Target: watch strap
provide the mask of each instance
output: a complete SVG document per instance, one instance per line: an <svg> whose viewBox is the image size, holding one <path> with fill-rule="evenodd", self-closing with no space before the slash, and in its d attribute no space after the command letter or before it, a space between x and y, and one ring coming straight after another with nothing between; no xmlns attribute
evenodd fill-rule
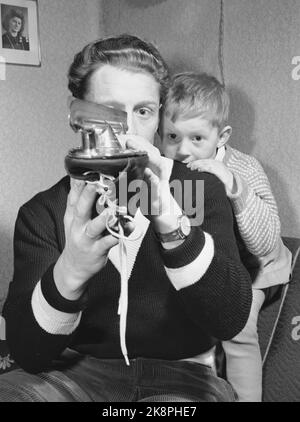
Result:
<svg viewBox="0 0 300 422"><path fill-rule="evenodd" d="M182 227L181 222L183 218L185 218L187 222L189 218L184 215L180 215L178 219L178 227L172 231L167 233L164 233L156 232L156 236L159 241L163 243L173 242L173 241L186 239L189 233L187 234L182 231ZM190 228L189 231L190 233Z"/></svg>

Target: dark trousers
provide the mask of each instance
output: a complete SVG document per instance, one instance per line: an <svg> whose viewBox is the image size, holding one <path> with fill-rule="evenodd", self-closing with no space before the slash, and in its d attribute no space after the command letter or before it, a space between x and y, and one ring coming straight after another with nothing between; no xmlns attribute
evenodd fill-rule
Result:
<svg viewBox="0 0 300 422"><path fill-rule="evenodd" d="M139 358L131 360L129 367L122 359L105 360L79 354L68 349L53 370L36 374L31 374L19 369L0 376L0 402L227 402L236 401L237 397L231 386L224 380L216 376L210 367L198 363L183 361L170 361Z"/></svg>

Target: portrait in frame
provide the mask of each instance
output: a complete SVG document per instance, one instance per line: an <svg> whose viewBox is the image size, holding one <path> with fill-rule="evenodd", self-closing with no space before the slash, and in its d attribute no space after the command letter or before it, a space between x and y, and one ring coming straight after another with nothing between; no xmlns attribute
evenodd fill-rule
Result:
<svg viewBox="0 0 300 422"><path fill-rule="evenodd" d="M0 2L0 19L1 25L0 48L0 55L7 64L14 64L34 66L41 66L41 60L38 15L38 0L4 0Z"/></svg>

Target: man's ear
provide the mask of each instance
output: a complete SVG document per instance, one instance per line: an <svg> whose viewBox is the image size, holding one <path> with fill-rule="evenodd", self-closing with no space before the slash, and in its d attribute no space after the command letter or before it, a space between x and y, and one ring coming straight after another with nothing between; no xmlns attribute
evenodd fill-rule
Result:
<svg viewBox="0 0 300 422"><path fill-rule="evenodd" d="M219 140L217 146L219 148L220 148L226 144L230 138L230 137L232 133L232 127L230 126L225 126L222 130L219 135Z"/></svg>

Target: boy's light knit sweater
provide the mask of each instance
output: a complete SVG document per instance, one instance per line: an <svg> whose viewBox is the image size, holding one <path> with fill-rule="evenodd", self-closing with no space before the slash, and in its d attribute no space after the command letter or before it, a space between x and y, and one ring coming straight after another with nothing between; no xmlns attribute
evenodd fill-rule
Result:
<svg viewBox="0 0 300 422"><path fill-rule="evenodd" d="M280 221L276 202L272 192L268 178L258 160L229 146L227 146L218 153L216 158L223 162L233 173L237 184L237 191L233 194L226 192L232 204L239 232L248 251L257 257L260 262L260 271L257 275L253 287L258 288L264 288L278 284L284 284L289 281L290 270L291 266L291 253L284 245L281 239L280 232Z"/></svg>

